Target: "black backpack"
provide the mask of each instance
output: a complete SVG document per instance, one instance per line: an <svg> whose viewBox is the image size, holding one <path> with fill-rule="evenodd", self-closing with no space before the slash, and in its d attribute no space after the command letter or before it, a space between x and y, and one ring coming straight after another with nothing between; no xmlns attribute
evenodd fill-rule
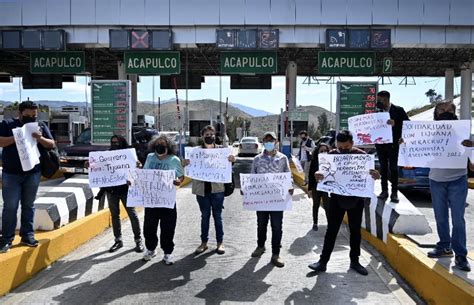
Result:
<svg viewBox="0 0 474 305"><path fill-rule="evenodd" d="M224 196L227 197L233 194L235 188L234 177L233 172L232 174L232 182L230 183L224 183Z"/></svg>
<svg viewBox="0 0 474 305"><path fill-rule="evenodd" d="M38 148L40 153L40 159L41 173L43 177L50 178L59 170L60 166L59 154L58 153L56 148L51 149L47 149L42 146L43 145L38 144ZM38 125L43 128L43 127L42 123Z"/></svg>

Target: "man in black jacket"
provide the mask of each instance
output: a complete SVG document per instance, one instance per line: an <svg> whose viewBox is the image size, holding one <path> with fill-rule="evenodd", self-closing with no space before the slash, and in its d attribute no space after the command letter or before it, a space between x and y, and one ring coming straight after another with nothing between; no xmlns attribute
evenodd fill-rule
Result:
<svg viewBox="0 0 474 305"><path fill-rule="evenodd" d="M361 236L360 230L361 226L364 207L364 198L353 196L343 196L335 194L331 194L330 201L327 213L328 225L324 241L323 249L319 261L308 266L311 269L318 272L322 272L326 271L326 267L334 248L336 239L344 216L347 212L350 232L350 259L351 261L350 268L362 275L367 275L368 271L359 263ZM337 149L330 152L329 154L367 154L358 148L353 147L353 138L351 133L346 130L339 132L336 138L337 144ZM378 172L372 169L370 173L373 179L378 179L380 176ZM323 180L324 176L320 173L316 171L315 178L318 182Z"/></svg>
<svg viewBox="0 0 474 305"><path fill-rule="evenodd" d="M390 93L387 91L380 91L377 95L377 107L380 112L388 112L390 115L390 119L387 123L392 126L393 143L383 144L377 144L376 148L380 164L380 168L382 191L378 198L384 200L385 200L389 197L388 188L389 170L390 172L390 180L392 188L391 196L390 197L392 202L397 203L399 202L398 195L398 164L399 142L402 133L403 121L408 121L409 119L405 111L402 107L394 105L390 103Z"/></svg>

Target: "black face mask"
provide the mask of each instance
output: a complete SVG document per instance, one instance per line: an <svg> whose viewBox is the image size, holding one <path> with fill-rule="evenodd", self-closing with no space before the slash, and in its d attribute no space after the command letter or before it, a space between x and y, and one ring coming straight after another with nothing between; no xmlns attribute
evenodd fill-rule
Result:
<svg viewBox="0 0 474 305"><path fill-rule="evenodd" d="M380 110L384 110L384 106L383 102L379 101L377 101L376 106L376 108Z"/></svg>
<svg viewBox="0 0 474 305"><path fill-rule="evenodd" d="M208 137L204 137L204 142L209 145L214 143L215 141L215 136L206 136Z"/></svg>
<svg viewBox="0 0 474 305"><path fill-rule="evenodd" d="M167 147L163 145L159 144L155 147L155 152L160 155L162 155L166 153Z"/></svg>
<svg viewBox="0 0 474 305"><path fill-rule="evenodd" d="M444 112L440 114L439 113L437 120L457 120L457 116L453 113L449 112Z"/></svg>
<svg viewBox="0 0 474 305"><path fill-rule="evenodd" d="M120 144L118 143L111 143L111 150L116 150L120 149Z"/></svg>
<svg viewBox="0 0 474 305"><path fill-rule="evenodd" d="M347 154L351 152L351 149L338 149L341 154Z"/></svg>
<svg viewBox="0 0 474 305"><path fill-rule="evenodd" d="M32 123L37 121L37 117L23 116L22 116L21 120L23 124Z"/></svg>
<svg viewBox="0 0 474 305"><path fill-rule="evenodd" d="M308 139L306 137L302 137L302 141L306 141Z"/></svg>

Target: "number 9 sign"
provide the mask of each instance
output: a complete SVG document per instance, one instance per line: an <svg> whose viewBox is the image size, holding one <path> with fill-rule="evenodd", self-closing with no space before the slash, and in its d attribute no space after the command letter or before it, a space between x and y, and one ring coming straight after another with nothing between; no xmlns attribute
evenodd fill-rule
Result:
<svg viewBox="0 0 474 305"><path fill-rule="evenodd" d="M385 57L383 60L383 72L384 74L388 74L392 73L393 63L393 59L390 57Z"/></svg>

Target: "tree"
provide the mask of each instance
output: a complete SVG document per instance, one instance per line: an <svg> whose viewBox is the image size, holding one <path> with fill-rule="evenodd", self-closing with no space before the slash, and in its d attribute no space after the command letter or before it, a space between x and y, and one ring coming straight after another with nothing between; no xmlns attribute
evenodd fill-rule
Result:
<svg viewBox="0 0 474 305"><path fill-rule="evenodd" d="M321 136L325 135L329 130L330 132L330 126L328 118L326 113L324 111L322 114L318 116L318 121L319 125L317 130Z"/></svg>
<svg viewBox="0 0 474 305"><path fill-rule="evenodd" d="M249 132L251 122L247 118L247 120L241 117L237 117L232 120L227 120L226 132L229 139L229 140L233 141L237 139L236 129L240 127L241 128L245 131ZM244 127L244 122L245 124L245 130Z"/></svg>
<svg viewBox="0 0 474 305"><path fill-rule="evenodd" d="M435 97L438 95L434 89L430 89L424 94L429 98L430 102L430 103L434 103L435 101Z"/></svg>
<svg viewBox="0 0 474 305"><path fill-rule="evenodd" d="M322 136L318 127L317 129L313 123L311 123L308 128L308 136L313 139L316 140L320 138Z"/></svg>

